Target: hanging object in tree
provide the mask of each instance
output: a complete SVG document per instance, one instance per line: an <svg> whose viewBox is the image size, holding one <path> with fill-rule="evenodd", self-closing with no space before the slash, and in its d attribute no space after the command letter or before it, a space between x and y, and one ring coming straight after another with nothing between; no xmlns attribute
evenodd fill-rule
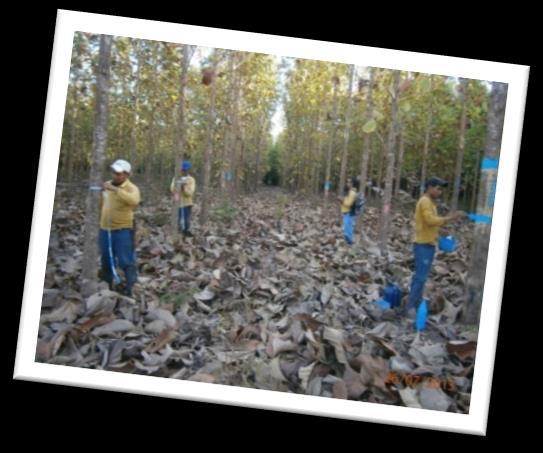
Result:
<svg viewBox="0 0 543 453"><path fill-rule="evenodd" d="M204 68L202 72L202 84L208 86L212 84L215 78L215 74L212 68Z"/></svg>

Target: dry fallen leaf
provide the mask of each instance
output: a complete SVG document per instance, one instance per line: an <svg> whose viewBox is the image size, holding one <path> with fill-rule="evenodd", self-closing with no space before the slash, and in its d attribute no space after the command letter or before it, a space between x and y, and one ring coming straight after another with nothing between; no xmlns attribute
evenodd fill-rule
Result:
<svg viewBox="0 0 543 453"><path fill-rule="evenodd" d="M133 330L135 327L133 323L127 320L121 319L117 319L102 326L94 328L91 333L96 336L100 336L111 335L119 333L127 332Z"/></svg>
<svg viewBox="0 0 543 453"><path fill-rule="evenodd" d="M187 380L191 381L207 383L214 383L215 381L215 377L209 374L202 373L198 373L188 378Z"/></svg>

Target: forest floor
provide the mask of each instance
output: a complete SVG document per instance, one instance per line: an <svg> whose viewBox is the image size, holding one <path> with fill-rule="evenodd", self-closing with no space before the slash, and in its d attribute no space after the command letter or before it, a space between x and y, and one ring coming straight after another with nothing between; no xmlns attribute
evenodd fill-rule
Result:
<svg viewBox="0 0 543 453"><path fill-rule="evenodd" d="M239 197L234 204L218 200L210 211L210 220L204 229L198 223L199 205L193 209L193 237L173 244L169 236L171 204L166 196L153 203L143 203L137 212L139 281L131 299L109 290L106 284L82 284L80 276L84 231L84 201L69 191L57 189L45 279L36 358L39 362L197 381L463 413L468 413L478 329L458 323L472 235L471 227L463 222L450 230L459 240L459 248L451 254L437 253L427 288L431 308L426 331L416 333L412 320L403 317L398 309L383 310L375 304L387 282L396 282L407 294L413 268L411 212L393 214L388 256L382 256L376 241L379 211L369 205L358 223L356 244L349 248L342 239L341 221L337 202L289 194L277 189L264 188L253 194Z"/></svg>

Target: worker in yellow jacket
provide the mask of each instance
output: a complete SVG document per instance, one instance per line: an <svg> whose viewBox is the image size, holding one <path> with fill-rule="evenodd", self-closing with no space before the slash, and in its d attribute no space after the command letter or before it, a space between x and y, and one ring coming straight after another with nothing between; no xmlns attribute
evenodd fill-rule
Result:
<svg viewBox="0 0 543 453"><path fill-rule="evenodd" d="M439 216L437 212L436 200L440 198L443 192L443 188L447 186L447 182L440 178L434 176L429 178L425 184L425 192L418 201L415 210L415 228L414 247L415 271L412 281L408 304L406 310L409 317L414 317L417 309L422 299L424 287L430 272L438 240L439 230L441 226L448 222L455 220L464 216L463 211L458 211L447 216Z"/></svg>
<svg viewBox="0 0 543 453"><path fill-rule="evenodd" d="M356 219L355 215L353 213L353 208L355 204L359 187L359 183L358 178L354 177L347 180L345 188L345 197L338 197L338 200L341 204L341 213L342 217L344 238L348 245L353 245L353 237Z"/></svg>
<svg viewBox="0 0 543 453"><path fill-rule="evenodd" d="M191 224L191 214L193 203L193 196L195 191L196 185L194 177L189 174L192 167L191 163L188 161L181 162L180 177L174 177L171 183L170 190L174 196L176 202L179 202L178 219L179 230L184 236L191 237L193 236L190 230Z"/></svg>
<svg viewBox="0 0 543 453"><path fill-rule="evenodd" d="M140 202L140 193L138 187L130 181L131 166L129 162L120 159L111 164L112 179L104 183L101 202L99 241L101 256L101 276L113 289L113 282L118 285L121 281L117 271L117 267L121 268L125 275L126 281L124 292L126 296L132 296L132 287L137 280L134 231L134 211Z"/></svg>

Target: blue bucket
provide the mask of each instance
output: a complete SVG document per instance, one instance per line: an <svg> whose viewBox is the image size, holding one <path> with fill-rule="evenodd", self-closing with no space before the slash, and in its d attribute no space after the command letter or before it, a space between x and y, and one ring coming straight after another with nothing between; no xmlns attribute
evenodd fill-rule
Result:
<svg viewBox="0 0 543 453"><path fill-rule="evenodd" d="M439 249L444 252L449 253L453 252L457 247L457 242L453 236L448 236L444 237L440 237L439 242Z"/></svg>
<svg viewBox="0 0 543 453"><path fill-rule="evenodd" d="M383 299L389 303L391 307L396 307L401 305L402 292L398 285L392 284L388 284L384 289L383 295Z"/></svg>

